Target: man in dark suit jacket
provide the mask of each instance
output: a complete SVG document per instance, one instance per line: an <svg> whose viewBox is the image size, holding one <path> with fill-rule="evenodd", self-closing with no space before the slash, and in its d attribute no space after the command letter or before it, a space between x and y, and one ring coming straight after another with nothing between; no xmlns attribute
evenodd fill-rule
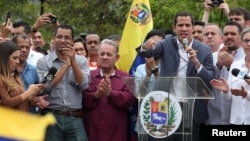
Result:
<svg viewBox="0 0 250 141"><path fill-rule="evenodd" d="M160 73L160 77L183 77L181 76L188 77L200 77L204 81L208 88L212 88L210 82L214 77L215 69L213 63L212 51L210 47L192 38L192 33L194 20L192 14L185 12L180 12L175 15L174 22L174 27L173 29L177 36L167 35L164 40L157 42L155 49L147 48L152 43L149 41L144 44L139 48L137 48L137 52L144 57L150 57L160 55L161 59L161 63L160 64L161 68ZM205 123L204 122L208 119L207 102L208 101L199 99L195 101L193 117L193 126L192 141L199 141L203 139L200 138L201 134L200 130L200 125ZM188 44L187 42L186 45L183 45L183 39L188 40Z"/></svg>

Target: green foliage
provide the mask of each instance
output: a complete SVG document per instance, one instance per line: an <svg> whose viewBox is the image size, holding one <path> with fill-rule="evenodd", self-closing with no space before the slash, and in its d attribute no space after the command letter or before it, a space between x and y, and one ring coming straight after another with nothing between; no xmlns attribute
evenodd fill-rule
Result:
<svg viewBox="0 0 250 141"><path fill-rule="evenodd" d="M176 120L177 112L176 108L174 104L172 104L171 106L170 104L169 111L169 115L168 113L169 116L168 121L168 125L173 125L174 124Z"/></svg>
<svg viewBox="0 0 250 141"><path fill-rule="evenodd" d="M60 23L64 23L72 25L75 29L77 35L83 32L96 32L100 34L102 38L104 38L111 34L118 34L122 35L123 29L125 25L128 13L132 3L132 0L66 0L44 0L43 8L44 6L44 12L50 12L57 16ZM154 28L160 28L171 29L173 24L173 18L176 12L184 10L192 13L196 19L201 20L204 10L203 4L204 0L149 0L151 9L153 16ZM12 21L20 20L24 20L31 25L35 22L37 18L40 14L41 4L40 0L0 0L0 8L2 23L5 19L6 11L12 11ZM227 19L223 13L221 17L221 11L215 8L211 12L210 22L214 22L222 26ZM227 0L228 5L229 4L230 9L241 6L250 9L250 0ZM51 27L52 26L48 25L42 28L42 32L48 42L52 37L53 32Z"/></svg>
<svg viewBox="0 0 250 141"><path fill-rule="evenodd" d="M148 125L150 122L150 105L149 101L146 101L144 105L143 118L143 119Z"/></svg>

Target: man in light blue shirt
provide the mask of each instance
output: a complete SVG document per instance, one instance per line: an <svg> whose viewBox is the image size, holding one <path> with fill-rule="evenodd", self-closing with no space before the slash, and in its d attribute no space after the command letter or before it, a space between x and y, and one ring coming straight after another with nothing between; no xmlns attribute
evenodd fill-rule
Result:
<svg viewBox="0 0 250 141"><path fill-rule="evenodd" d="M56 30L53 39L53 43L55 50L39 60L37 64L37 71L41 82L44 76L44 75L51 67L55 67L57 71L52 81L46 82L46 87L49 91L47 99L46 99L49 103L48 107L42 110L42 114L53 113L57 121L56 125L49 127L46 133L45 141L52 141L56 140L61 141L67 140L68 141L87 141L87 138L83 124L82 119L83 114L82 109L82 91L88 88L90 81L90 74L87 60L84 56L76 55L73 46L74 31L72 27L68 25L59 25Z"/></svg>

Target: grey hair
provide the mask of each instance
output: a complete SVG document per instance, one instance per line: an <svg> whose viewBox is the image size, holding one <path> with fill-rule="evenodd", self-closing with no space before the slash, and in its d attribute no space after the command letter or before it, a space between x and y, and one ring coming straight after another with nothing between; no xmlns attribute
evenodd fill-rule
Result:
<svg viewBox="0 0 250 141"><path fill-rule="evenodd" d="M245 28L241 33L240 36L241 36L241 40L243 40L244 35L248 33L250 33L250 27Z"/></svg>
<svg viewBox="0 0 250 141"><path fill-rule="evenodd" d="M117 44L112 40L108 39L105 39L101 41L101 47L103 43L104 44L113 45L111 46L115 47L116 53L119 54L119 48Z"/></svg>
<svg viewBox="0 0 250 141"><path fill-rule="evenodd" d="M219 35L222 36L223 36L223 34L222 30L218 25L218 24L213 23L209 23L205 25L203 29L203 34L204 36L204 31L205 27L210 26L216 26L218 30Z"/></svg>

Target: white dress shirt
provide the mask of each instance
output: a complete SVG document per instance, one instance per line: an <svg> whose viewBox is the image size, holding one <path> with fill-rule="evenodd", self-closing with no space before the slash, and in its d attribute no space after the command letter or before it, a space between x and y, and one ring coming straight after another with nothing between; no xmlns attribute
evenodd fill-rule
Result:
<svg viewBox="0 0 250 141"><path fill-rule="evenodd" d="M28 57L27 60L28 63L36 67L36 65L39 59L45 56L41 53L35 51L31 49L30 48L30 52Z"/></svg>
<svg viewBox="0 0 250 141"><path fill-rule="evenodd" d="M230 124L231 106L232 100L225 100L223 97L223 95L220 90L214 89L212 91L215 97L215 99L210 99L208 103L208 106L209 118L206 123L206 124L211 125L226 125ZM218 60L218 51L214 52L213 53L213 59L216 70L216 79L223 78L227 80L228 78L229 73L227 68L224 66L220 71L216 66L216 64ZM243 58L244 58L245 54L243 48L239 47L241 48L238 48L235 54L233 62L237 61ZM219 51L222 47L223 49L224 44L221 44L219 48Z"/></svg>
<svg viewBox="0 0 250 141"><path fill-rule="evenodd" d="M179 79L173 80L173 84L170 90L170 93L176 94L175 95L178 101L183 102L186 100L182 99L182 98L187 96L186 77L188 63L190 60L187 53L184 48L183 46L177 38L178 50L179 55L180 53L180 61L176 75ZM201 70L202 68L202 64L197 71L198 74ZM192 47L193 41L193 39L189 45L191 47ZM184 79L181 79L182 78Z"/></svg>
<svg viewBox="0 0 250 141"><path fill-rule="evenodd" d="M231 124L240 125L245 124L250 125L250 85L247 84L243 79L236 77L231 74L231 71L236 68L248 74L248 75L250 74L248 69L246 66L245 57L244 57L240 60L232 63L229 73L228 78L229 87L232 88L237 89L241 89L241 85L242 86L247 90L247 95L244 99L242 96L236 96L231 94L230 89L229 92L226 94L222 93L224 99L228 100L232 99L231 114L230 118L230 122Z"/></svg>

